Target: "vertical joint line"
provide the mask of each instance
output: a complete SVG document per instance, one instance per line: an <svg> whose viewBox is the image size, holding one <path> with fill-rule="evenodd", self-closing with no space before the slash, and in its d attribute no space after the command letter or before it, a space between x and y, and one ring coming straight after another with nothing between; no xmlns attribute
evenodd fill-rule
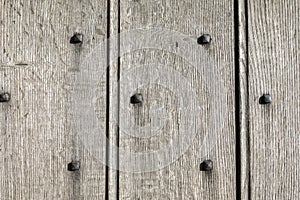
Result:
<svg viewBox="0 0 300 200"><path fill-rule="evenodd" d="M110 172L109 166L110 158L109 160L110 154L109 150L110 148L110 139L109 141L110 135L109 124L110 116L110 112L109 114L110 108L110 45L109 41L110 37L110 0L107 0L107 28L106 32L107 36L106 39L107 43L106 50L107 54L106 61L106 87L106 147L105 160L106 164L105 169L105 200L108 200L109 198L109 170Z"/></svg>
<svg viewBox="0 0 300 200"><path fill-rule="evenodd" d="M246 73L247 91L247 97L248 97L246 106L247 112L248 114L250 110L249 99L249 57L249 28L248 5L248 0L244 0L245 2L245 28L246 50ZM249 200L251 200L251 165L250 160L251 162L250 147L250 133L249 120L249 116L247 116L247 139L247 161L248 161L247 165L248 173L247 171L248 181L248 194Z"/></svg>
<svg viewBox="0 0 300 200"><path fill-rule="evenodd" d="M120 50L120 34L121 26L120 17L120 0L118 0L118 6L117 4L118 10L117 29L118 35L117 40L118 49L117 70L117 93L118 91L117 98L117 112L118 110L117 117L117 130L116 143L117 147L116 158L116 164L117 168L116 173L116 199L119 200L119 185L120 187L119 180L120 176L119 169L119 161L120 163L119 154L120 135L120 130L119 126L120 122L120 77L121 69Z"/></svg>
<svg viewBox="0 0 300 200"><path fill-rule="evenodd" d="M241 67L239 63L240 55L239 43L240 39L239 30L239 0L235 0L234 3L234 39L235 37L234 44L234 49L235 55L234 53L235 60L234 58L235 68L235 115L236 137L236 147L235 145L236 151L236 199L240 199L242 198L241 185L241 134L241 129L240 124L241 118L240 111L241 107L240 100L241 91L240 85L241 87L240 78L240 67Z"/></svg>
<svg viewBox="0 0 300 200"><path fill-rule="evenodd" d="M236 199L244 199L246 198L251 199L250 173L250 148L249 143L250 139L249 134L249 73L249 67L248 32L248 0L234 0L234 26L235 48L235 102L236 108L235 112L236 122L236 188ZM248 181L245 184L245 178Z"/></svg>

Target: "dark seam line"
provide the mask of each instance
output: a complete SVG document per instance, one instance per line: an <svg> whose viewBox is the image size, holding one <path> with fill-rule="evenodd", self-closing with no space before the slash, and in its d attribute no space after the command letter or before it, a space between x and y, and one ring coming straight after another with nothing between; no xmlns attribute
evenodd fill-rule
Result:
<svg viewBox="0 0 300 200"><path fill-rule="evenodd" d="M110 112L109 114L110 104L110 79L110 45L109 41L110 35L110 0L107 0L107 44L106 48L107 54L107 61L106 78L106 156L105 160L106 164L105 169L105 199L108 200L109 198L109 170L110 172L109 165L109 158L110 154L109 149L110 148L109 139L110 134L109 133L109 120Z"/></svg>
<svg viewBox="0 0 300 200"><path fill-rule="evenodd" d="M235 61L235 103L236 107L235 110L236 140L236 146L235 144L236 150L236 198L237 200L241 199L241 142L241 138L240 133L241 135L240 118L241 120L240 111L241 106L240 103L240 98L239 98L241 94L240 87L240 73L239 56L240 58L239 41L240 37L239 36L239 0L235 0L234 3L234 33L235 41L234 39L235 58L234 63Z"/></svg>
<svg viewBox="0 0 300 200"><path fill-rule="evenodd" d="M117 111L118 109L117 120L118 124L117 125L117 134L116 138L117 152L116 159L117 159L116 163L117 167L116 176L116 196L117 200L119 200L120 197L119 192L119 185L120 187L119 180L120 176L119 169L119 161L120 163L119 156L119 148L120 140L119 142L120 134L120 130L119 126L120 122L120 75L121 71L120 51L120 32L121 28L120 21L120 0L118 0L118 35L117 40L118 50L117 69L117 79L118 83L117 86L118 96L118 100Z"/></svg>
<svg viewBox="0 0 300 200"><path fill-rule="evenodd" d="M249 61L249 25L248 6L248 0L245 0L245 21L246 37L245 35L246 43L246 74L247 92L247 105L246 103L247 114L249 115L250 106L249 103ZM247 116L247 158L248 164L247 162L248 176L248 194L249 200L251 200L251 169L250 167L251 165L250 160L251 162L250 147L250 135L249 116Z"/></svg>

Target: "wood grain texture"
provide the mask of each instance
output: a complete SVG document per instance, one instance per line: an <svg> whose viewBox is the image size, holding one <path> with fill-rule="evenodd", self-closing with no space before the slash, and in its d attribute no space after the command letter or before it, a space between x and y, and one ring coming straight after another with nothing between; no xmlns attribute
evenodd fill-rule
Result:
<svg viewBox="0 0 300 200"><path fill-rule="evenodd" d="M197 46L205 52L206 58L194 56L199 59L204 59L203 63L212 61L221 77L225 89L221 91L225 96L225 100L212 105L211 98L218 98L218 94L212 94L207 84L213 84L213 82L205 83L205 72L195 70L191 64L180 55L176 55L177 49L184 48L188 52L190 47L183 47L181 41L176 42L171 40L174 44L170 49L145 49L145 44L138 50L132 47L130 52L121 56L120 71L120 130L120 160L119 195L120 199L236 199L235 134L235 112L234 105L235 97L234 90L235 86L234 73L234 6L233 1L199 1L189 0L185 1L169 0L146 1L142 0L120 1L120 23L121 33L141 28L157 27L177 31L186 35L186 39L197 44L197 38L204 33L212 34L213 41L210 46ZM196 92L198 102L203 109L196 125L200 127L196 137L185 153L168 165L156 170L149 172L134 173L122 171L122 166L130 166L134 169L140 169L156 162L154 158L142 163L123 156L125 151L129 152L129 158L134 158L136 153L153 152L165 148L169 145L174 145L174 138L188 133L180 129L183 123L178 105L179 99L171 88L165 87L161 83L168 79L168 84L175 85L183 91L188 90L181 84L187 79ZM214 128L209 125L209 111L212 106L224 106L228 109L225 114L220 111L217 118L224 118L223 124L219 124L217 119L215 126L223 126L222 132L218 132L219 138L213 142L214 147L203 156L198 155L205 134ZM203 159L212 159L214 163L214 170L210 173L201 172L198 167ZM134 106L129 103L129 99L133 92L142 92L144 99L143 104ZM145 79L157 78L157 84L144 86L134 83L140 77ZM160 66L170 73L157 76L156 66ZM153 38L153 43L160 43L169 35L164 35ZM142 38L133 36L121 38L121 43L127 40L135 41ZM171 79L177 73L181 74L184 79ZM149 132L145 131L145 127L159 127ZM143 37L145 43L150 40L145 36ZM169 154L160 156L172 156L173 151ZM136 128L128 129L125 125ZM198 120L194 119L190 123L192 124Z"/></svg>
<svg viewBox="0 0 300 200"><path fill-rule="evenodd" d="M251 167L251 199L300 199L300 135L299 136L300 129L299 125L300 115L300 59L299 53L300 27L300 6L299 1L266 1L254 0L256 1L249 1L249 76L250 131ZM272 97L273 101L271 105L258 105L258 99L264 93L269 93Z"/></svg>
<svg viewBox="0 0 300 200"><path fill-rule="evenodd" d="M109 19L110 23L109 27L109 38L108 42L109 50L108 68L109 74L109 138L109 158L108 163L109 167L108 180L108 191L107 198L112 199L118 199L118 189L119 185L118 172L118 149L119 123L118 112L119 104L119 100L118 77L118 73L119 61L118 56L119 48L119 37L118 33L119 29L118 25L119 13L119 4L118 0L109 0Z"/></svg>
<svg viewBox="0 0 300 200"><path fill-rule="evenodd" d="M238 150L240 154L240 159L236 161L240 163L240 167L239 171L240 177L238 177L240 181L241 199L244 200L249 200L249 167L250 163L249 142L249 110L248 74L248 43L247 36L248 38L247 25L247 16L246 18L247 8L245 0L240 0L236 2L238 6L236 7L238 16L238 23L237 34L235 35L238 46L238 65L239 79L239 91L235 91L239 93L239 119L237 119L239 123L239 137L240 149Z"/></svg>
<svg viewBox="0 0 300 200"><path fill-rule="evenodd" d="M71 1L57 0L36 1L16 0L0 0L0 44L1 48L0 59L0 65L1 91L11 92L12 97L11 101L0 105L0 188L0 199L103 199L105 191L105 167L87 151L82 143L75 126L74 118L75 114L70 106L72 99L71 94L78 69L80 61L101 41L106 38L106 1L82 0ZM70 38L76 30L84 34L84 43L79 49L70 44ZM67 164L73 159L78 159L82 162L80 172L67 172ZM104 116L101 121L105 122L105 110L99 114ZM103 91L105 95L105 84Z"/></svg>

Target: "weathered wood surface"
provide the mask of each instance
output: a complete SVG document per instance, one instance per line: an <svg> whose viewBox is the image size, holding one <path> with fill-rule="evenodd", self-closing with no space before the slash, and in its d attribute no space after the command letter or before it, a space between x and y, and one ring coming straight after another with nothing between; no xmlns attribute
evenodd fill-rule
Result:
<svg viewBox="0 0 300 200"><path fill-rule="evenodd" d="M238 25L236 32L235 39L238 46L236 50L236 56L238 56L238 62L235 67L237 68L236 72L238 72L238 86L235 94L238 94L238 98L239 108L237 105L236 109L240 113L236 120L238 120L238 127L239 131L237 131L237 144L238 142L237 148L236 152L239 152L239 157L237 154L237 163L240 166L237 166L238 174L237 180L239 180L240 184L238 190L240 190L240 199L245 200L249 199L249 161L249 123L249 118L248 79L248 55L247 40L248 36L247 29L247 2L243 0L238 0L240 1L234 2L237 4L236 11L237 15L234 20L238 20Z"/></svg>
<svg viewBox="0 0 300 200"><path fill-rule="evenodd" d="M248 1L249 5L248 15L249 23L249 86L250 124L251 177L251 183L250 187L251 199L300 199L300 193L300 129L299 125L300 115L300 58L299 54L300 8L299 1L257 1ZM273 99L272 105L258 105L258 99L264 93L269 93Z"/></svg>
<svg viewBox="0 0 300 200"><path fill-rule="evenodd" d="M16 0L0 0L0 7L0 44L1 48L0 59L0 65L1 91L11 92L12 97L11 102L1 104L0 131L0 199L104 199L105 189L105 166L99 162L86 150L79 137L74 124L74 113L70 107L72 98L71 94L75 77L80 72L79 63L98 43L106 38L106 1L80 0L70 1L58 0L38 1ZM76 30L84 33L84 43L80 50L70 43L70 38ZM80 172L67 172L67 164L73 159L78 159L82 162ZM105 84L102 92L100 87L100 93L105 94ZM100 119L105 125L105 117ZM105 116L105 108L102 112Z"/></svg>
<svg viewBox="0 0 300 200"><path fill-rule="evenodd" d="M236 199L235 125L234 60L234 6L233 1L196 1L192 0L184 1L147 1L139 0L137 1L120 1L120 25L121 33L130 31L134 33L125 36L121 35L121 45L130 40L129 44L131 52L121 56L120 71L120 133L120 160L119 199ZM187 80L191 84L196 93L197 100L202 109L198 120L193 118L187 123L198 126L197 135L188 149L182 156L173 159L172 163L150 172L143 172L142 167L147 168L161 158L162 163L165 157L171 157L176 150L172 149L169 154L154 156L145 162L140 162L135 160L137 153L153 152L166 148L170 145L180 145L174 143L177 136L190 136L189 130L179 129L185 123L179 106L180 98L175 92L174 85L184 91L188 90L183 83ZM206 82L204 70L199 66L194 66L181 53L186 51L194 55L195 59L201 61L198 65L204 65L211 60L213 64L206 67L213 67L220 76L225 89L221 92L226 96L224 101L218 100L211 103L213 98L218 99L220 95L209 89L212 82ZM212 142L213 148L204 154L199 153L205 135L215 128L223 126L222 131L218 132L219 138ZM211 46L204 46L198 45L195 52L190 51L197 42L197 38L205 33L212 35L213 40ZM151 31L151 27L160 27L151 43L148 36L134 35L136 29L145 28ZM219 112L213 128L209 122L209 109L221 106L226 107L226 113ZM201 172L198 167L203 159L212 159L214 163L214 170L210 173ZM142 92L144 99L143 106L129 104L129 98L135 92ZM177 41L163 34L165 29L176 31L184 34L187 38L181 38ZM142 40L141 50L133 46L136 40ZM169 40L173 44L154 48L155 44L161 44ZM123 171L125 165L132 170L136 169L139 173L132 173ZM151 78L155 80L157 84L146 84ZM209 149L209 145L204 144L202 153ZM224 118L223 124L218 124L218 118ZM196 55L197 50L206 53ZM177 73L183 78L175 79ZM123 157L128 151L131 156ZM189 45L185 46L185 41L190 41ZM152 49L145 49L148 44ZM187 103L186 107L192 106ZM194 69L200 67L199 71Z"/></svg>
<svg viewBox="0 0 300 200"><path fill-rule="evenodd" d="M267 2L262 0L240 1L234 8L234 1L160 0L155 1L133 0L112 0L108 1L82 0L68 1L58 0L36 1L14 0L0 0L0 45L2 49L0 55L1 92L10 92L12 96L11 102L0 104L0 199L180 199L238 199L270 199L300 199L300 150L299 125L300 93L299 43L300 9L298 1ZM76 30L84 34L83 46L69 44L69 40ZM172 150L140 160L137 153L155 152L160 149L166 149L168 145L173 146ZM214 160L213 172L200 172L199 165L205 159ZM207 46L197 45L197 38L204 33L209 33L214 40ZM136 92L141 92L145 101L140 105L131 105L128 98ZM110 55L109 86L106 75L106 46L105 39L110 36L109 51ZM67 172L67 165L72 159L81 160L80 172ZM189 137L197 134L182 156L177 154L185 138ZM273 101L271 105L258 105L258 98L265 93L271 94ZM182 108L182 96L192 88L197 98L192 104L190 95ZM198 118L185 118L183 108L198 111ZM107 124L109 128L109 152L106 151L105 137ZM240 160L236 161L236 147L238 143ZM238 128L240 141L236 141L236 128ZM107 160L109 167L108 172L103 162ZM239 80L235 79L236 68L239 73ZM222 83L223 88L218 88L215 82ZM236 81L239 81L239 90L236 89ZM239 99L239 109L234 103ZM184 138L176 142L176 136ZM238 31L238 42L234 31ZM109 116L105 111L109 105ZM215 115L211 116L211 111L217 111ZM240 24L234 27L234 21ZM163 163L170 157L169 163ZM240 118L236 119L237 110Z"/></svg>

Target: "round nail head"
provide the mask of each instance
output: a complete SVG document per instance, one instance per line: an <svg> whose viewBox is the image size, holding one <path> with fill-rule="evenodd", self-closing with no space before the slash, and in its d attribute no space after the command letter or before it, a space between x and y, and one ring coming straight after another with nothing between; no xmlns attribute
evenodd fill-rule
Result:
<svg viewBox="0 0 300 200"><path fill-rule="evenodd" d="M73 162L69 163L67 167L68 171L78 171L80 168L80 162L78 161L71 161Z"/></svg>
<svg viewBox="0 0 300 200"><path fill-rule="evenodd" d="M259 100L259 104L263 104L263 105L267 104L271 104L272 103L272 99L271 95L267 94L262 94L264 95L260 97Z"/></svg>
<svg viewBox="0 0 300 200"><path fill-rule="evenodd" d="M213 164L212 160L204 160L200 165L200 171L212 171L213 169Z"/></svg>
<svg viewBox="0 0 300 200"><path fill-rule="evenodd" d="M198 44L203 45L210 44L212 40L211 36L208 34L204 34L197 39Z"/></svg>
<svg viewBox="0 0 300 200"><path fill-rule="evenodd" d="M130 97L130 103L133 104L138 104L142 103L143 99L142 94L138 93L136 94L134 94L134 95Z"/></svg>
<svg viewBox="0 0 300 200"><path fill-rule="evenodd" d="M79 33L73 33L75 34L71 37L70 42L72 44L81 44L83 41L83 35Z"/></svg>
<svg viewBox="0 0 300 200"><path fill-rule="evenodd" d="M6 102L10 101L10 94L6 92L7 93L4 93L0 94L0 102Z"/></svg>

